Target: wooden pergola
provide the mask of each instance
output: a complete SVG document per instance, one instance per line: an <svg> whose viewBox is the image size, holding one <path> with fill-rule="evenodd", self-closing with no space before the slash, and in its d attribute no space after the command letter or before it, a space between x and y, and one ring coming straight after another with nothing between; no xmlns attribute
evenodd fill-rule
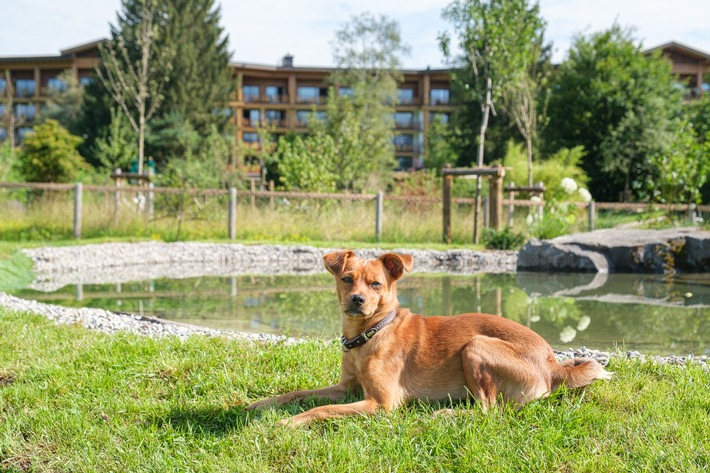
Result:
<svg viewBox="0 0 710 473"><path fill-rule="evenodd" d="M490 215L490 226L497 230L501 229L503 218L502 208L503 198L503 179L505 175L505 167L499 165L497 166L468 168L451 168L449 164L442 169L443 187L442 185L443 203L443 239L445 243L451 243L451 191L454 177L462 177L475 176L476 178L489 177ZM474 218L474 243L478 243L478 219Z"/></svg>

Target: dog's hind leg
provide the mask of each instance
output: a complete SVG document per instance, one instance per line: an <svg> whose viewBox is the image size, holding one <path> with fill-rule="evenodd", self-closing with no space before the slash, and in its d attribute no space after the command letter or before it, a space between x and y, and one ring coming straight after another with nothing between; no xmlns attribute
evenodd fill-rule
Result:
<svg viewBox="0 0 710 473"><path fill-rule="evenodd" d="M499 395L506 402L520 405L548 394L550 390L550 381L531 363L519 355L513 344L500 339L477 335L463 350L462 357L465 379L468 387L473 397L479 400L484 411L495 405Z"/></svg>

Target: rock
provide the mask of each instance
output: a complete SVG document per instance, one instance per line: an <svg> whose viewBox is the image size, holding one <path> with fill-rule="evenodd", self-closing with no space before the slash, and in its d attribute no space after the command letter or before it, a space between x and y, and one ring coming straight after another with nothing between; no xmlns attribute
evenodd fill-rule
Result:
<svg viewBox="0 0 710 473"><path fill-rule="evenodd" d="M608 229L563 236L549 240L540 241L533 239L522 248L518 257L517 271L570 272L601 272L654 273L673 274L680 272L705 272L710 270L710 232L694 228L663 229L662 230Z"/></svg>

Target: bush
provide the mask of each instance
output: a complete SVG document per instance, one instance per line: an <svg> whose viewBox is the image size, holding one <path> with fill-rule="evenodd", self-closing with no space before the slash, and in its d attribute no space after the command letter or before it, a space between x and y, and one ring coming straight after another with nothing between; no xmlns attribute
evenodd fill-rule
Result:
<svg viewBox="0 0 710 473"><path fill-rule="evenodd" d="M525 236L520 233L513 232L509 226L499 231L488 228L483 229L482 239L485 247L489 249L508 250L515 250L520 248L525 241Z"/></svg>

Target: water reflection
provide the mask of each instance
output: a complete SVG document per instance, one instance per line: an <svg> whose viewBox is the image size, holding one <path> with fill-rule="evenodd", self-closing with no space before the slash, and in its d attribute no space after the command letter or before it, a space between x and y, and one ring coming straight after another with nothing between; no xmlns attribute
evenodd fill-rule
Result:
<svg viewBox="0 0 710 473"><path fill-rule="evenodd" d="M464 312L485 312L504 316L524 324L542 335L556 348L585 345L591 348L605 349L617 347L649 353L706 354L710 352L710 277L703 274L690 279L667 280L655 275L619 275L519 273L515 275L486 275L416 274L408 276L399 283L400 302L414 312L427 315L451 315ZM163 279L124 283L67 286L51 293L27 290L17 295L69 306L95 307L159 317L180 322L225 329L335 338L339 333L340 323L332 276L323 274L213 277L195 277L175 280Z"/></svg>

